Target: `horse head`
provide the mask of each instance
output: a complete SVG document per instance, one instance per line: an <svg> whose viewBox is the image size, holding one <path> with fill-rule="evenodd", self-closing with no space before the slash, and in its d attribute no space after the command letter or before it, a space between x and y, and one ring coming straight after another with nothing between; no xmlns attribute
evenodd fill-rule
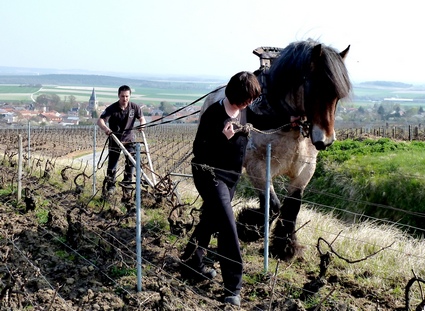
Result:
<svg viewBox="0 0 425 311"><path fill-rule="evenodd" d="M271 65L267 78L267 96L269 104L277 114L288 116L299 116L308 126L308 134L313 144L317 150L322 150L331 145L335 140L334 122L337 104L340 99L348 96L351 89L351 83L344 62L350 47L339 53L335 49L312 40L294 42L282 50L279 57Z"/></svg>

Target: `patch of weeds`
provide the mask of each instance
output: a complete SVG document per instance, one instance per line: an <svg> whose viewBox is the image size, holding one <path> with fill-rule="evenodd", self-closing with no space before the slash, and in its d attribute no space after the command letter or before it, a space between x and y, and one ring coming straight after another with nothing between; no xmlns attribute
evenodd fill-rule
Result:
<svg viewBox="0 0 425 311"><path fill-rule="evenodd" d="M13 200L12 203L13 207L14 205L16 209L21 212L24 213L26 212L26 205L22 200L18 202L17 200Z"/></svg>
<svg viewBox="0 0 425 311"><path fill-rule="evenodd" d="M115 278L119 278L125 276L136 276L137 274L137 270L134 268L119 267L113 266L110 270L109 274L110 272L111 277Z"/></svg>
<svg viewBox="0 0 425 311"><path fill-rule="evenodd" d="M60 250L58 251L57 252L56 250L55 255L61 258L66 258L68 254L66 251Z"/></svg>
<svg viewBox="0 0 425 311"><path fill-rule="evenodd" d="M166 236L168 237L167 238L168 242L172 244L176 242L177 239L178 241L178 237L175 235L170 234Z"/></svg>
<svg viewBox="0 0 425 311"><path fill-rule="evenodd" d="M255 273L257 274L244 274L243 277L244 283L251 285L254 285L258 283L263 281L264 279L264 274L260 273Z"/></svg>
<svg viewBox="0 0 425 311"><path fill-rule="evenodd" d="M246 298L250 301L255 301L259 298L258 297L257 291L254 290L253 292L252 290Z"/></svg>
<svg viewBox="0 0 425 311"><path fill-rule="evenodd" d="M288 297L291 298L295 299L299 299L303 293L303 291L301 288L295 287L291 285L287 285L285 286L284 287L284 292L287 293Z"/></svg>
<svg viewBox="0 0 425 311"><path fill-rule="evenodd" d="M158 233L163 231L166 230L167 224L165 221L158 219L151 219L145 224L144 228L148 231L152 232L153 233Z"/></svg>
<svg viewBox="0 0 425 311"><path fill-rule="evenodd" d="M125 295L126 293L124 289L125 288L120 287L116 287L114 290L114 293L118 295L119 296Z"/></svg>
<svg viewBox="0 0 425 311"><path fill-rule="evenodd" d="M96 212L101 210L105 205L105 204L109 204L102 199L103 198L98 197L94 197L88 202L87 207L88 209L93 210Z"/></svg>
<svg viewBox="0 0 425 311"><path fill-rule="evenodd" d="M36 216L39 224L46 224L48 222L49 212L49 211L45 209L40 209L39 207L36 211Z"/></svg>
<svg viewBox="0 0 425 311"><path fill-rule="evenodd" d="M75 255L71 254L70 254L67 252L63 250L59 250L55 252L56 253L54 254L60 258L65 259L72 261L76 260L75 259Z"/></svg>
<svg viewBox="0 0 425 311"><path fill-rule="evenodd" d="M13 192L11 188L7 188L3 189L0 189L0 196L6 196L12 194L12 192Z"/></svg>
<svg viewBox="0 0 425 311"><path fill-rule="evenodd" d="M38 207L47 207L50 203L50 201L46 199L42 200L41 200L38 205L40 206Z"/></svg>
<svg viewBox="0 0 425 311"><path fill-rule="evenodd" d="M247 176L244 174L241 176L236 189L236 194L237 192L238 196L245 198L249 198L258 196L258 193L254 188L249 180L248 176Z"/></svg>
<svg viewBox="0 0 425 311"><path fill-rule="evenodd" d="M391 295L397 296L401 296L404 295L405 291L405 289L400 287L401 286L397 286L391 290Z"/></svg>
<svg viewBox="0 0 425 311"><path fill-rule="evenodd" d="M169 224L166 218L162 215L156 211L154 211L150 210L148 214L147 212L147 217L149 220L144 224L144 228L149 231L154 232L170 231L169 230Z"/></svg>
<svg viewBox="0 0 425 311"><path fill-rule="evenodd" d="M309 296L304 303L304 308L307 309L317 307L318 305L321 301L321 296L318 294L314 294L316 295ZM326 301L324 301L321 306L323 307L326 303Z"/></svg>

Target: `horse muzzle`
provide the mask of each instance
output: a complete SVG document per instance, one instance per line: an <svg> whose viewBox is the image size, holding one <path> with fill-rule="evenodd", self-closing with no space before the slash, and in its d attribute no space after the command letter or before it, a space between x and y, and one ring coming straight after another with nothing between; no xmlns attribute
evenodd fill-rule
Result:
<svg viewBox="0 0 425 311"><path fill-rule="evenodd" d="M333 144L333 143L336 139L335 131L333 129L330 134L322 129L315 125L313 125L311 131L311 139L312 143L316 148L318 150L324 150L328 147Z"/></svg>

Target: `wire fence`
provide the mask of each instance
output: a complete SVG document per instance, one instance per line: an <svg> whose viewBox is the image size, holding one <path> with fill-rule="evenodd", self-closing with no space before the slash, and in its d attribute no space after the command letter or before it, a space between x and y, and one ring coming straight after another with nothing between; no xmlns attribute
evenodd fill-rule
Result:
<svg viewBox="0 0 425 311"><path fill-rule="evenodd" d="M166 196L160 196L146 188L144 192L144 215L142 251L143 265L143 291L137 292L135 288L136 247L134 227L134 207L121 204L118 197L107 204L98 199L100 194L90 195L91 161L83 162L76 159L64 163L45 149L33 150L26 164L23 182L25 192L23 205L16 204L14 192L17 183L16 155L11 138L3 154L0 172L0 191L4 191L0 200L0 306L5 310L21 310L31 307L35 310L107 310L148 310L152 309L211 310L222 310L222 304L217 300L218 292L226 291L219 280L199 285L190 284L179 277L181 251L187 242L189 233L197 219L200 202L191 178L183 175L190 174L190 152L195 130L194 126L178 126L169 125L146 130L155 170L159 176L173 172L178 174L170 182L171 191L161 191ZM349 224L327 218L316 210L321 206L314 202L304 202L298 221L299 239L306 248L304 262L283 262L270 257L270 271L264 272L258 244L242 243L245 266L245 274L242 305L251 310L280 310L294 296L311 305L334 308L337 303L347 299L347 292L339 286L349 285L348 280L329 282L337 271L367 279L373 283L372 272L380 275L392 286L404 288L403 280L413 271L419 275L424 274L425 248L422 241L413 239L394 228L403 229L403 225L343 210L338 211L352 214L363 222ZM392 308L373 290L352 287L353 291L364 291L362 297L370 307ZM236 196L234 203L236 209L250 207L264 220L265 215L258 210L258 201ZM173 209L178 210L179 230L170 231L164 214L171 219ZM422 301L420 289L412 288L409 292L411 306L418 306ZM329 267L322 275L318 272L326 253L331 253L334 259L328 262ZM207 252L207 258L214 264L218 256L214 242ZM339 256L352 261L367 258L358 264L345 265ZM277 180L274 188L285 188L284 180ZM327 252L317 255L324 248L320 238L324 239ZM242 184L247 190L259 191L248 184ZM49 133L49 142L55 141L56 134ZM320 285L323 279L318 276L326 276L327 284ZM88 140L89 134L81 134L80 139ZM99 138L98 147L104 147L104 140ZM93 126L84 130L92 134ZM282 202L286 194L278 194ZM401 267L393 264L402 261ZM67 132L70 137L77 132ZM103 167L97 174L102 176ZM335 207L324 206L330 210ZM381 206L390 209L395 207Z"/></svg>
<svg viewBox="0 0 425 311"><path fill-rule="evenodd" d="M342 140L350 138L353 139L366 136L377 137L383 137L393 139L395 140L410 141L414 140L421 141L425 140L425 128L422 124L414 125L410 124L400 125L393 125L389 124L383 125L371 125L366 127L355 124L349 127L347 123L337 128L336 132L338 139Z"/></svg>

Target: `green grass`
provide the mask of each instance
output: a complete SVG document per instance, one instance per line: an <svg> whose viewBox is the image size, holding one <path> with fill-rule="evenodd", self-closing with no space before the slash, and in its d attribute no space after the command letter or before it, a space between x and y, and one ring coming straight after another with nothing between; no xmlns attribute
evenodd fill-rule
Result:
<svg viewBox="0 0 425 311"><path fill-rule="evenodd" d="M12 194L13 192L11 187L7 187L9 188L0 189L0 196L6 196Z"/></svg>
<svg viewBox="0 0 425 311"><path fill-rule="evenodd" d="M37 219L40 224L46 224L48 221L49 212L48 210L39 208L36 212Z"/></svg>
<svg viewBox="0 0 425 311"><path fill-rule="evenodd" d="M368 139L362 141L349 139L337 142L327 150L319 153L317 169L305 193L305 199L332 208L340 209L341 216L347 210L357 213L423 228L425 227L425 220L405 212L423 212L425 208L425 162L424 158L425 142L397 142L386 139L380 139L376 140ZM344 216L350 218L349 214Z"/></svg>

